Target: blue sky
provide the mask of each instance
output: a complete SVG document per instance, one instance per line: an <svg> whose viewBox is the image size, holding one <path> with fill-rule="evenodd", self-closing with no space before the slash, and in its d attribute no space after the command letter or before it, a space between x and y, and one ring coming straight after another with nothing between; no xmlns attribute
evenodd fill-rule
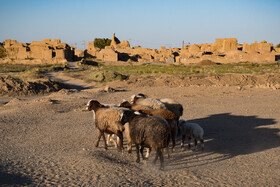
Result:
<svg viewBox="0 0 280 187"><path fill-rule="evenodd" d="M157 48L161 46L172 47L181 47L183 39L186 43L213 43L216 38L234 37L238 39L238 43L251 43L257 40L258 42L265 40L270 43L276 44L280 43L280 0L188 0L88 0L0 0L0 41L7 39L15 39L21 42L41 41L45 38L58 38L67 43L72 44L77 43L79 48L83 48L83 41L92 41L96 38L111 38L114 32L121 41L126 40L131 41L131 46L141 45L142 47Z"/></svg>

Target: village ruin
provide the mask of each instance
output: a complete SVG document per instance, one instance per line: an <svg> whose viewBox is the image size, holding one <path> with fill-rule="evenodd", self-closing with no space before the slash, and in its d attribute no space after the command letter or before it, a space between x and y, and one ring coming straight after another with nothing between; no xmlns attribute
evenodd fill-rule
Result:
<svg viewBox="0 0 280 187"><path fill-rule="evenodd" d="M103 49L96 48L93 41L89 41L86 50L78 50L66 43L61 43L61 39L45 39L42 41L33 41L30 43L20 43L15 40L6 39L4 47L7 55L5 59L0 61L1 62L9 60L23 61L30 60L38 60L45 63L59 63L69 61L73 61L77 59L92 57L107 62L116 62L120 61L135 62L150 62L173 63L179 63L186 64L197 63L203 60L210 60L217 63L256 62L254 63L270 62L274 62L280 59L280 48L274 48L273 44L265 41L257 42L250 44L244 43L239 45L236 38L217 38L213 44L201 44L185 45L181 48L171 48L167 49L163 46L159 49L154 49L138 47L131 47L129 41L124 41L120 42L113 33L111 44Z"/></svg>
<svg viewBox="0 0 280 187"><path fill-rule="evenodd" d="M33 41L30 43L20 43L15 40L7 39L4 46L6 53L7 57L6 58L8 59L17 61L21 60L41 60L42 62L51 63L57 63L69 61L73 61L74 59L74 48L69 46L67 43L61 43L61 39L45 39L42 41Z"/></svg>

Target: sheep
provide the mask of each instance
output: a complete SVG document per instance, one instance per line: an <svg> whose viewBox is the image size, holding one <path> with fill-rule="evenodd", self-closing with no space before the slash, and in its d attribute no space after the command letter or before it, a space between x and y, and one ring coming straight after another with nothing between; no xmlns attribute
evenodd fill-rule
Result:
<svg viewBox="0 0 280 187"><path fill-rule="evenodd" d="M120 140L117 135L116 139L117 137L117 141L115 141L114 137L115 139L115 134L108 134L107 139L107 145L111 145L110 144L112 141L115 147L119 147L117 146L120 145ZM104 106L110 108L115 107L113 108L117 108L120 107L114 104L103 104Z"/></svg>
<svg viewBox="0 0 280 187"><path fill-rule="evenodd" d="M108 134L107 139L107 145L110 145L111 141L113 143L115 147L119 147L117 146L120 145L120 141L119 137L114 134ZM114 104L103 104L104 106L110 108L114 108L118 110L122 110L125 108L119 108L121 107ZM115 142L115 135L116 137L117 140Z"/></svg>
<svg viewBox="0 0 280 187"><path fill-rule="evenodd" d="M181 147L182 149L184 145L184 141L187 135L188 139L188 146L189 150L191 148L190 141L192 139L194 139L195 144L195 148L197 148L198 141L200 141L201 150L204 150L204 140L203 138L204 132L203 128L196 123L191 123L186 121L182 119L180 120L179 121L179 127L181 131L182 136L181 143Z"/></svg>
<svg viewBox="0 0 280 187"><path fill-rule="evenodd" d="M176 143L175 142L176 135L177 131L177 116L172 112L168 110L164 109L153 109L149 107L136 104L131 104L127 101L125 101L120 104L121 107L125 107L130 109L134 111L138 111L141 113L143 113L152 116L160 116L166 120L170 126L171 132L171 137L173 145L172 148L172 152L174 151ZM147 158L149 155L149 150L147 153ZM169 158L169 153L168 156Z"/></svg>
<svg viewBox="0 0 280 187"><path fill-rule="evenodd" d="M178 119L183 115L183 106L178 102L173 99L167 98L162 99L158 99L148 98L148 96L144 94L140 93L139 94L131 96L131 102L137 104L139 104L151 107L151 108L156 109L160 108L167 109L171 111L176 115L177 115ZM161 105L163 104L164 106Z"/></svg>
<svg viewBox="0 0 280 187"><path fill-rule="evenodd" d="M144 147L145 147L156 150L156 156L153 162L155 164L158 158L160 158L160 169L163 170L164 168L164 162L163 153L162 153L164 148L168 147L169 142L170 138L170 128L166 120L161 117L157 116L150 116L136 115L132 119L128 124L129 132L129 137L131 138L130 145L131 146L133 142L136 146L137 155L137 159L136 162L139 163L140 161L140 157L139 153L141 153L143 161L144 160L146 159L143 154L143 151Z"/></svg>
<svg viewBox="0 0 280 187"><path fill-rule="evenodd" d="M107 139L107 146L110 145L111 142L113 142L114 146L117 147L118 147L119 144L120 146L120 140L117 135L116 139L117 137L117 141L115 141L115 134L108 134ZM105 107L110 108L118 108L120 107L114 104L101 104ZM94 118L94 122L95 120L95 113L93 111Z"/></svg>
<svg viewBox="0 0 280 187"><path fill-rule="evenodd" d="M120 144L118 147L119 152L123 147L123 136L122 132L124 131L124 124L128 121L129 121L133 113L134 112L130 110L125 108L109 107L107 107L101 104L96 100L91 99L87 104L87 107L89 111L93 110L93 116L95 124L98 129L98 139L95 146L98 147L101 136L103 137L105 145L105 149L107 150L107 145L105 135L104 133L111 134L115 134L119 137L120 141L119 140Z"/></svg>
<svg viewBox="0 0 280 187"><path fill-rule="evenodd" d="M160 99L161 102L164 103L165 107L169 110L173 112L178 118L179 121L179 119L183 114L183 106L178 102L172 99L168 98L163 98L165 99Z"/></svg>
<svg viewBox="0 0 280 187"><path fill-rule="evenodd" d="M135 95L131 96L132 100L131 98L131 103L134 104L142 105L147 106L154 109L166 109L166 106L162 102L157 99L151 98L145 98L147 97L142 95L144 94L137 94L139 95Z"/></svg>

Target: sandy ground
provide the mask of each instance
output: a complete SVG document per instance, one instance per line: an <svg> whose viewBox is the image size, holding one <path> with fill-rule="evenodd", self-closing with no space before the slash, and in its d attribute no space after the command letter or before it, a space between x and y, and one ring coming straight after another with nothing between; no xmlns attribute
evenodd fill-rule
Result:
<svg viewBox="0 0 280 187"><path fill-rule="evenodd" d="M124 186L280 186L280 91L267 88L241 88L234 86L199 86L177 87L120 87L116 88L123 91L110 93L97 91L97 89L88 89L80 91L62 91L48 95L16 98L0 98L0 186L26 185L31 186ZM101 146L97 148L93 145L97 138L97 131L93 124L91 112L84 110L84 106L89 99L96 99L103 103L112 103L116 104L136 93L143 93L156 98L173 98L184 105L184 119L199 123L205 130L205 152L194 152L187 149L181 151L178 139L175 151L168 160L165 154L165 171L158 170L159 164L153 165L154 152L146 163L136 163L136 153L129 154L125 151L120 154L112 144L106 152L103 141L99 142Z"/></svg>

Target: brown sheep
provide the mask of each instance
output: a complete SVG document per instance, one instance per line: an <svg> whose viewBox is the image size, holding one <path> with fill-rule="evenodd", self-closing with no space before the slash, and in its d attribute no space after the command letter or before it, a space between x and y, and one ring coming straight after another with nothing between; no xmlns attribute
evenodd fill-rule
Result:
<svg viewBox="0 0 280 187"><path fill-rule="evenodd" d="M133 111L129 110L125 108L121 109L117 109L113 107L111 109L109 106L109 108L101 104L96 100L90 100L87 105L87 107L89 111L93 110L94 112L94 120L95 124L98 129L98 139L96 143L96 147L98 147L101 136L103 137L105 145L105 149L107 150L106 138L104 133L111 134L115 134L119 137L120 141L120 145L118 146L118 150L121 150L123 147L123 136L122 132L125 130L124 125L130 118L133 114Z"/></svg>

